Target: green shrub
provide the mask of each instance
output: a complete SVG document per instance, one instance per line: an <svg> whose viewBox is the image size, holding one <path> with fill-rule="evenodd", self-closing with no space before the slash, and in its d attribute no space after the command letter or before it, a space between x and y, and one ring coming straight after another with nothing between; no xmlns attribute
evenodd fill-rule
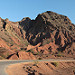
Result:
<svg viewBox="0 0 75 75"><path fill-rule="evenodd" d="M49 39L46 40L48 45L50 43L50 39Z"/></svg>
<svg viewBox="0 0 75 75"><path fill-rule="evenodd" d="M38 58L38 60L42 60L42 58Z"/></svg>
<svg viewBox="0 0 75 75"><path fill-rule="evenodd" d="M58 66L58 62L51 62L53 63L50 63L56 67Z"/></svg>
<svg viewBox="0 0 75 75"><path fill-rule="evenodd" d="M58 57L64 56L63 57L65 56L61 54L57 54Z"/></svg>
<svg viewBox="0 0 75 75"><path fill-rule="evenodd" d="M35 55L40 55L40 54L39 50L36 54L35 52Z"/></svg>

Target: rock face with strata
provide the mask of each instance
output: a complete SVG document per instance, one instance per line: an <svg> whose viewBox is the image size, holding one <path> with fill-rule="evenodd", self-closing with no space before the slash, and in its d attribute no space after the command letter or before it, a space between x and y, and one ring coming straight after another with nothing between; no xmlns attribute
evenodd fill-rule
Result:
<svg viewBox="0 0 75 75"><path fill-rule="evenodd" d="M75 45L74 47L75 41L75 25L71 23L70 19L66 16L55 13L55 12L48 11L38 15L35 20L32 20L28 17L22 19L21 21L17 22L12 22L8 20L10 19L4 19L0 18L0 43L0 47L3 47L13 52L11 53L13 54L9 54L8 59L35 59L37 57L46 54L44 55L53 54L58 54L56 53L61 52L72 55L72 56L75 55ZM19 58L16 53L18 52L19 56ZM5 44L1 43L1 42L2 40L4 43Z"/></svg>
<svg viewBox="0 0 75 75"><path fill-rule="evenodd" d="M74 43L75 41L75 25L71 23L70 19L66 16L62 15L49 11L46 12L38 15L34 21L31 22L32 26L27 32L27 38L29 42L33 45L36 45L41 42L41 46L42 46L46 44L53 43L57 46L59 47L55 50L62 51L64 51L66 47L72 43Z"/></svg>
<svg viewBox="0 0 75 75"><path fill-rule="evenodd" d="M55 39L55 44L61 45L59 44L64 45L61 43L65 43L61 40L66 39L64 40L65 42L69 41L67 42L74 41L74 37L75 33L74 34L75 28L75 27L71 22L67 16L57 14L53 12L49 11L46 12L38 15L36 19L33 21L32 20L32 24L33 26L28 30L27 35L28 35L27 38L33 45L35 45L42 41L44 40L42 39L52 38L51 35L54 35L54 38L52 39ZM59 43L58 41L59 39ZM29 36L31 37L28 37Z"/></svg>

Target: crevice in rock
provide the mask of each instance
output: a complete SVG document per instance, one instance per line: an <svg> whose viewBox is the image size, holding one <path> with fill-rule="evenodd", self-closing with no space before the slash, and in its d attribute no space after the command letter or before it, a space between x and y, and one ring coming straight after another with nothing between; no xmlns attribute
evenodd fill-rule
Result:
<svg viewBox="0 0 75 75"><path fill-rule="evenodd" d="M5 30L6 23L7 22L4 22L3 27Z"/></svg>
<svg viewBox="0 0 75 75"><path fill-rule="evenodd" d="M16 54L19 59L19 56L18 51Z"/></svg>
<svg viewBox="0 0 75 75"><path fill-rule="evenodd" d="M69 44L71 46L73 42L71 42L66 44L65 43L64 47L57 48L57 50L63 52Z"/></svg>
<svg viewBox="0 0 75 75"><path fill-rule="evenodd" d="M8 59L15 54L15 53L10 55L5 59Z"/></svg>

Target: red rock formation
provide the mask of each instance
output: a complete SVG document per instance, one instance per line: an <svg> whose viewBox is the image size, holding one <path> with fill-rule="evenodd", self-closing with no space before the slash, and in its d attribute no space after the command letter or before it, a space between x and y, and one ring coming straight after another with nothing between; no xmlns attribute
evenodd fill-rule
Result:
<svg viewBox="0 0 75 75"><path fill-rule="evenodd" d="M2 47L11 51L13 55L10 58L11 52L9 55L9 59L17 59L19 58L20 60L23 59L34 59L39 56L38 53L40 54L41 53L45 55L54 54L56 54L60 52L65 52L63 53L69 54L73 56L75 53L75 45L74 47L75 41L75 25L71 23L70 19L66 16L55 13L55 12L48 11L44 13L38 15L35 20L31 20L31 19L27 17L22 19L21 21L17 22L12 22L7 19L3 20L5 19L0 18L0 47ZM16 53L18 52L19 57L18 57ZM25 48L27 49L24 49ZM24 51L21 51L22 50ZM29 51L31 52L28 52ZM16 54L13 54L14 53Z"/></svg>
<svg viewBox="0 0 75 75"><path fill-rule="evenodd" d="M22 60L32 59L36 59L34 55L32 53L23 51L21 51L17 54L19 55L19 59Z"/></svg>

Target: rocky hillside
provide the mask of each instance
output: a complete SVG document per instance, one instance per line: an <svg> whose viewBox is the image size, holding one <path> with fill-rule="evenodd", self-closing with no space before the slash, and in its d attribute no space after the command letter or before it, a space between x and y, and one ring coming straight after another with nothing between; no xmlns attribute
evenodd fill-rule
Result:
<svg viewBox="0 0 75 75"><path fill-rule="evenodd" d="M18 64L16 66L16 64L8 66L7 70L6 70L9 75L29 75L27 74L32 75L75 75L75 62L35 62L31 63L28 64L26 63ZM16 67L16 71L15 69Z"/></svg>
<svg viewBox="0 0 75 75"><path fill-rule="evenodd" d="M74 57L75 55L75 25L71 23L70 19L66 16L62 15L49 11L46 12L38 15L35 20L32 20L28 17L22 19L21 21L17 22L12 22L7 19L4 19L0 18L0 53L1 59L29 59L44 58L48 58L65 57Z"/></svg>

